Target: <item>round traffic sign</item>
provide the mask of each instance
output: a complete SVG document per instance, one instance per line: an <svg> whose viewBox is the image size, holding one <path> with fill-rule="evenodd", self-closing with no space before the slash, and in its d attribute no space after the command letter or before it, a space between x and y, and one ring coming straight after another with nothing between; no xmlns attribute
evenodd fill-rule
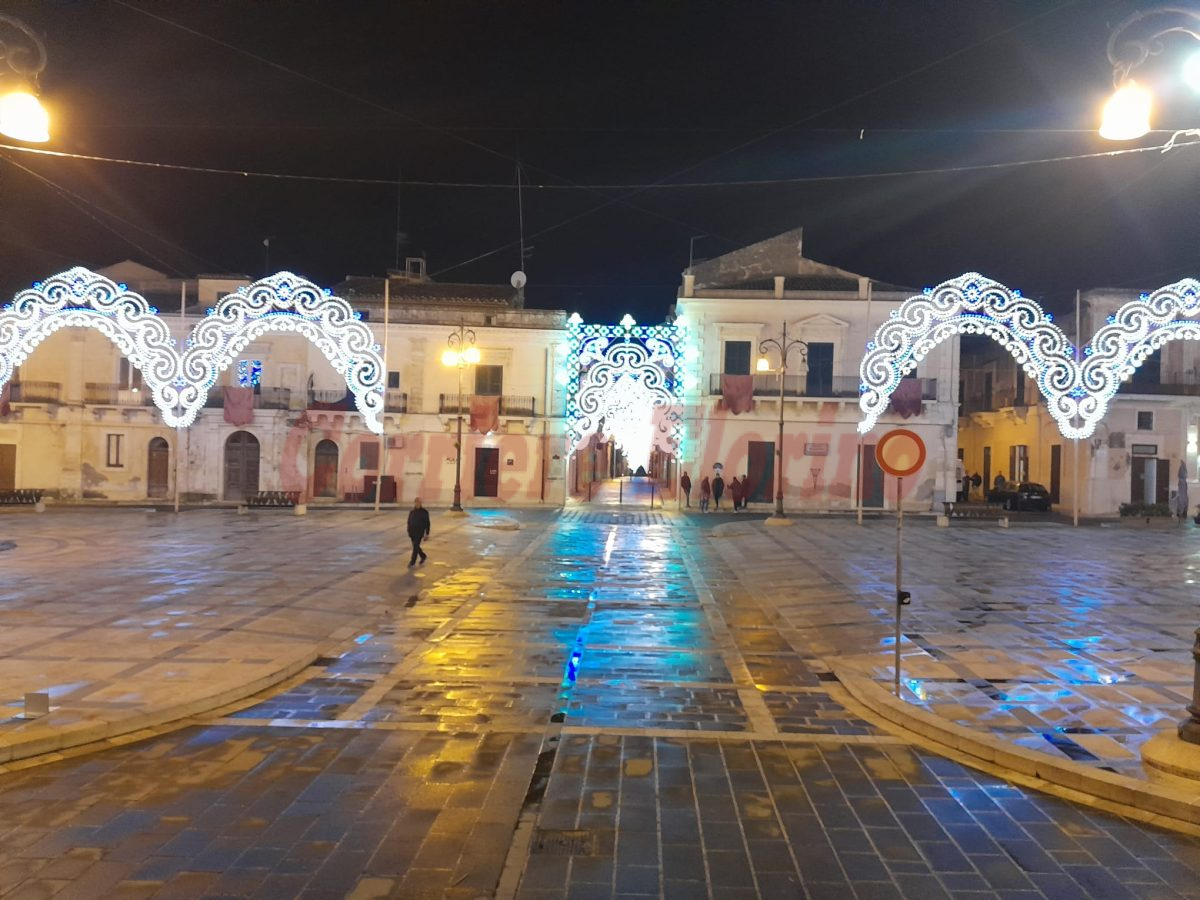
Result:
<svg viewBox="0 0 1200 900"><path fill-rule="evenodd" d="M877 443L875 452L877 464L887 473L895 477L906 477L920 470L926 460L926 448L922 439L913 431L906 429L896 429L884 435Z"/></svg>

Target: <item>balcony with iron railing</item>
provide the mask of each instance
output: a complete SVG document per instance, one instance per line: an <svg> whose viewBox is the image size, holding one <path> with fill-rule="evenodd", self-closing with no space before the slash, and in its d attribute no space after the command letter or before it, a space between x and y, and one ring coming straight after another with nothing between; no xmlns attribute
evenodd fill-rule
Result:
<svg viewBox="0 0 1200 900"><path fill-rule="evenodd" d="M145 387L132 388L110 383L85 383L84 390L84 405L133 407L152 406L154 402L152 391Z"/></svg>
<svg viewBox="0 0 1200 900"><path fill-rule="evenodd" d="M818 399L857 399L860 394L860 379L856 376L833 376L823 379L810 379L808 375L785 375L783 391L785 398ZM754 396L767 398L779 396L780 388L779 375L771 373L756 373L752 375ZM937 400L937 379L915 379L920 382L922 400ZM722 374L712 373L709 382L709 395L718 396L722 394Z"/></svg>
<svg viewBox="0 0 1200 900"><path fill-rule="evenodd" d="M526 417L532 417L536 415L536 401L534 396L505 395L498 397L499 403L499 415L503 416ZM445 414L456 415L460 414L469 415L472 395L463 395L461 410L458 405L459 398L457 394L439 394L439 414Z"/></svg>
<svg viewBox="0 0 1200 900"><path fill-rule="evenodd" d="M403 414L408 412L408 394L396 389L387 389L385 396L385 411L389 413L398 413Z"/></svg>
<svg viewBox="0 0 1200 900"><path fill-rule="evenodd" d="M43 381L23 381L19 382L12 382L10 386L10 402L33 403L61 403L62 385L59 383Z"/></svg>

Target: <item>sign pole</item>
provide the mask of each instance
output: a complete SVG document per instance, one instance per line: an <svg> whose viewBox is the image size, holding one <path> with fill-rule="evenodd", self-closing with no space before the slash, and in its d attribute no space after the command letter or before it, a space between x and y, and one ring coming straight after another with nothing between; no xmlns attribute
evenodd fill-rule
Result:
<svg viewBox="0 0 1200 900"><path fill-rule="evenodd" d="M894 685L896 697L900 698L901 646L901 636L902 596L902 555L901 551L902 543L903 516L902 497L902 477L897 477L897 520L896 543L896 576L895 580L896 596L895 621L894 676Z"/></svg>

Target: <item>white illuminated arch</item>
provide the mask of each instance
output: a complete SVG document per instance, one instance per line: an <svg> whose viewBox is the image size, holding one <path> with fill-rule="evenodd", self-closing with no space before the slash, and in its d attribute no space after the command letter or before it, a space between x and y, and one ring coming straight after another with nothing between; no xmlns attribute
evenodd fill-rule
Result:
<svg viewBox="0 0 1200 900"><path fill-rule="evenodd" d="M1169 341L1179 339L1200 340L1200 282L1187 278L1122 305L1083 349L1081 364L1076 362L1073 346L1047 313L1022 295L976 273L967 273L905 301L877 331L861 364L860 405L864 416L857 429L864 434L875 425L904 374L909 373L932 348L949 336L966 333L986 334L1001 343L1037 383L1062 434L1069 438L1088 438L1105 415L1111 398L1148 356Z"/></svg>
<svg viewBox="0 0 1200 900"><path fill-rule="evenodd" d="M193 330L182 364L183 378L196 392L188 395L179 424L190 425L202 407L208 390L252 340L268 331L295 332L311 341L345 379L369 430L382 434L380 416L384 409L383 362L371 332L348 303L295 274L280 272L226 295Z"/></svg>
<svg viewBox="0 0 1200 900"><path fill-rule="evenodd" d="M1078 414L1077 370L1072 343L1038 304L973 271L943 283L905 301L877 331L860 366L860 406L864 416L857 429L863 434L871 430L887 407L889 399L905 374L910 373L939 342L960 334L984 334L998 341L1036 382L1049 401L1049 408L1065 435L1072 428L1071 419Z"/></svg>
<svg viewBox="0 0 1200 900"><path fill-rule="evenodd" d="M679 346L687 332L681 320L674 325L638 326L628 314L619 325L585 325L576 313L569 321L569 351L563 375L568 385L567 419L572 451L587 437L604 429L625 451L630 464L647 464L652 445L681 457L683 451L684 427L682 412L683 393L690 381Z"/></svg>
<svg viewBox="0 0 1200 900"><path fill-rule="evenodd" d="M165 411L178 403L177 382L180 362L174 339L155 309L140 295L86 268L74 267L20 292L0 312L0 387L10 381L16 369L42 341L59 329L66 327L90 327L107 336L142 374L144 385L151 389L156 406Z"/></svg>
<svg viewBox="0 0 1200 900"><path fill-rule="evenodd" d="M1106 413L1109 403L1120 387L1150 355L1171 340L1200 340L1200 324L1194 320L1200 310L1200 280L1186 278L1122 305L1094 335L1091 342L1084 350L1084 357L1079 373L1080 392L1086 394L1080 401L1080 413L1092 424L1088 431L1077 436L1088 437Z"/></svg>
<svg viewBox="0 0 1200 900"><path fill-rule="evenodd" d="M382 433L380 417L384 407L383 362L371 332L347 302L292 273L281 272L236 291L223 298L193 330L182 355L165 322L142 296L86 268L75 267L21 292L0 311L0 388L11 379L15 370L46 337L64 327L90 327L106 335L140 372L168 426L185 428L195 420L218 376L252 340L268 331L296 332L316 345L345 380L370 431Z"/></svg>

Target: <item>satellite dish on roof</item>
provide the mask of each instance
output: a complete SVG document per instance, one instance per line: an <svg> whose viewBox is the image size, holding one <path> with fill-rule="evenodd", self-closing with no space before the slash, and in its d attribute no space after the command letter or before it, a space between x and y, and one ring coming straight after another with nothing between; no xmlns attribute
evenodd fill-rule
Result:
<svg viewBox="0 0 1200 900"><path fill-rule="evenodd" d="M525 285L527 281L527 276L523 271L518 270L511 274L510 282L513 287L519 289Z"/></svg>

